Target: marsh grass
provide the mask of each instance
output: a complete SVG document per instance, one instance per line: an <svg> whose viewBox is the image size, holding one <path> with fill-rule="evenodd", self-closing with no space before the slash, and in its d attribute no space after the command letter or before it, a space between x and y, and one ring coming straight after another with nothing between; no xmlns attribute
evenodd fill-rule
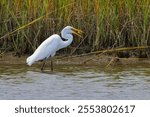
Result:
<svg viewBox="0 0 150 117"><path fill-rule="evenodd" d="M39 44L52 34L56 33L60 34L61 29L67 25L70 25L83 30L85 32L84 36L86 38L79 48L79 52L81 49L82 51L77 53L82 53L112 48L127 47L146 46L150 46L150 0L1 0L0 3L0 48L5 48L9 51L14 51L19 55L27 53L32 53L36 49ZM63 50L66 53L71 51L71 47ZM77 40L71 46L77 45ZM12 34L8 34L12 32Z"/></svg>

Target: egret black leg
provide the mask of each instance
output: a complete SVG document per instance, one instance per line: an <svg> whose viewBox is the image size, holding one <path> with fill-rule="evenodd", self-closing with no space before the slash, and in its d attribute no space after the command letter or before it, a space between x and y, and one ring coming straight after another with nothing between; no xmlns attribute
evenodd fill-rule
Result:
<svg viewBox="0 0 150 117"><path fill-rule="evenodd" d="M51 58L51 71L53 71L53 60Z"/></svg>
<svg viewBox="0 0 150 117"><path fill-rule="evenodd" d="M41 71L43 71L46 61L46 59L44 59L43 62L41 69Z"/></svg>

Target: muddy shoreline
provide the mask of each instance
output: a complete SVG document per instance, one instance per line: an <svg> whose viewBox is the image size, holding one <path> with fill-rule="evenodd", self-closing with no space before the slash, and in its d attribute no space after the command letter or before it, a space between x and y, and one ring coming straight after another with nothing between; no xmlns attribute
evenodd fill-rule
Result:
<svg viewBox="0 0 150 117"><path fill-rule="evenodd" d="M92 65L90 66L96 65L105 66L109 67L107 66L119 66L130 65L128 66L132 65L136 66L137 65L148 65L149 67L150 63L150 58L121 58L105 55L89 55L87 56L82 56L78 57L72 56L72 57L70 56L66 57L56 56L53 58L54 64L59 65L85 65L89 66ZM6 64L15 65L21 64L22 65L26 65L26 58L29 56L27 55L19 57L14 56L12 53L5 53L7 54L3 54L0 58L0 64L2 65ZM36 65L40 65L41 63L42 62L37 62L37 63L33 65L35 66ZM47 63L50 63L50 61L49 59Z"/></svg>

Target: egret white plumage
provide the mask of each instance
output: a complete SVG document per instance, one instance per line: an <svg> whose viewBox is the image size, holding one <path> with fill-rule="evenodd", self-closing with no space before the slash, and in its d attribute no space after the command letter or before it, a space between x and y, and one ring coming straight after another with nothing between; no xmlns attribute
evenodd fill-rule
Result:
<svg viewBox="0 0 150 117"><path fill-rule="evenodd" d="M37 48L33 54L26 59L26 62L30 67L34 62L43 60L43 64L41 68L41 70L43 70L46 60L50 57L52 58L56 53L59 50L68 46L72 43L73 39L73 35L71 34L75 34L81 37L82 31L77 29L70 26L66 26L61 32L61 37L58 34L54 34L41 43L41 45ZM53 64L51 60L51 69L53 72ZM64 42L61 38L65 39L65 40Z"/></svg>

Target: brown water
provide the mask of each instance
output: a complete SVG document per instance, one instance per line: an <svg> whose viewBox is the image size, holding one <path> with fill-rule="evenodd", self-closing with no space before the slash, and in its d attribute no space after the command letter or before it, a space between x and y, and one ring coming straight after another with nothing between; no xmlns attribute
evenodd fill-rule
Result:
<svg viewBox="0 0 150 117"><path fill-rule="evenodd" d="M28 67L24 65L9 65L5 64L0 66L0 99L150 99L150 66L143 65L133 66L123 66L113 67L106 69L100 66L92 66L62 65L61 66L57 65L54 72L52 73L48 70L42 73L37 66L32 67Z"/></svg>

